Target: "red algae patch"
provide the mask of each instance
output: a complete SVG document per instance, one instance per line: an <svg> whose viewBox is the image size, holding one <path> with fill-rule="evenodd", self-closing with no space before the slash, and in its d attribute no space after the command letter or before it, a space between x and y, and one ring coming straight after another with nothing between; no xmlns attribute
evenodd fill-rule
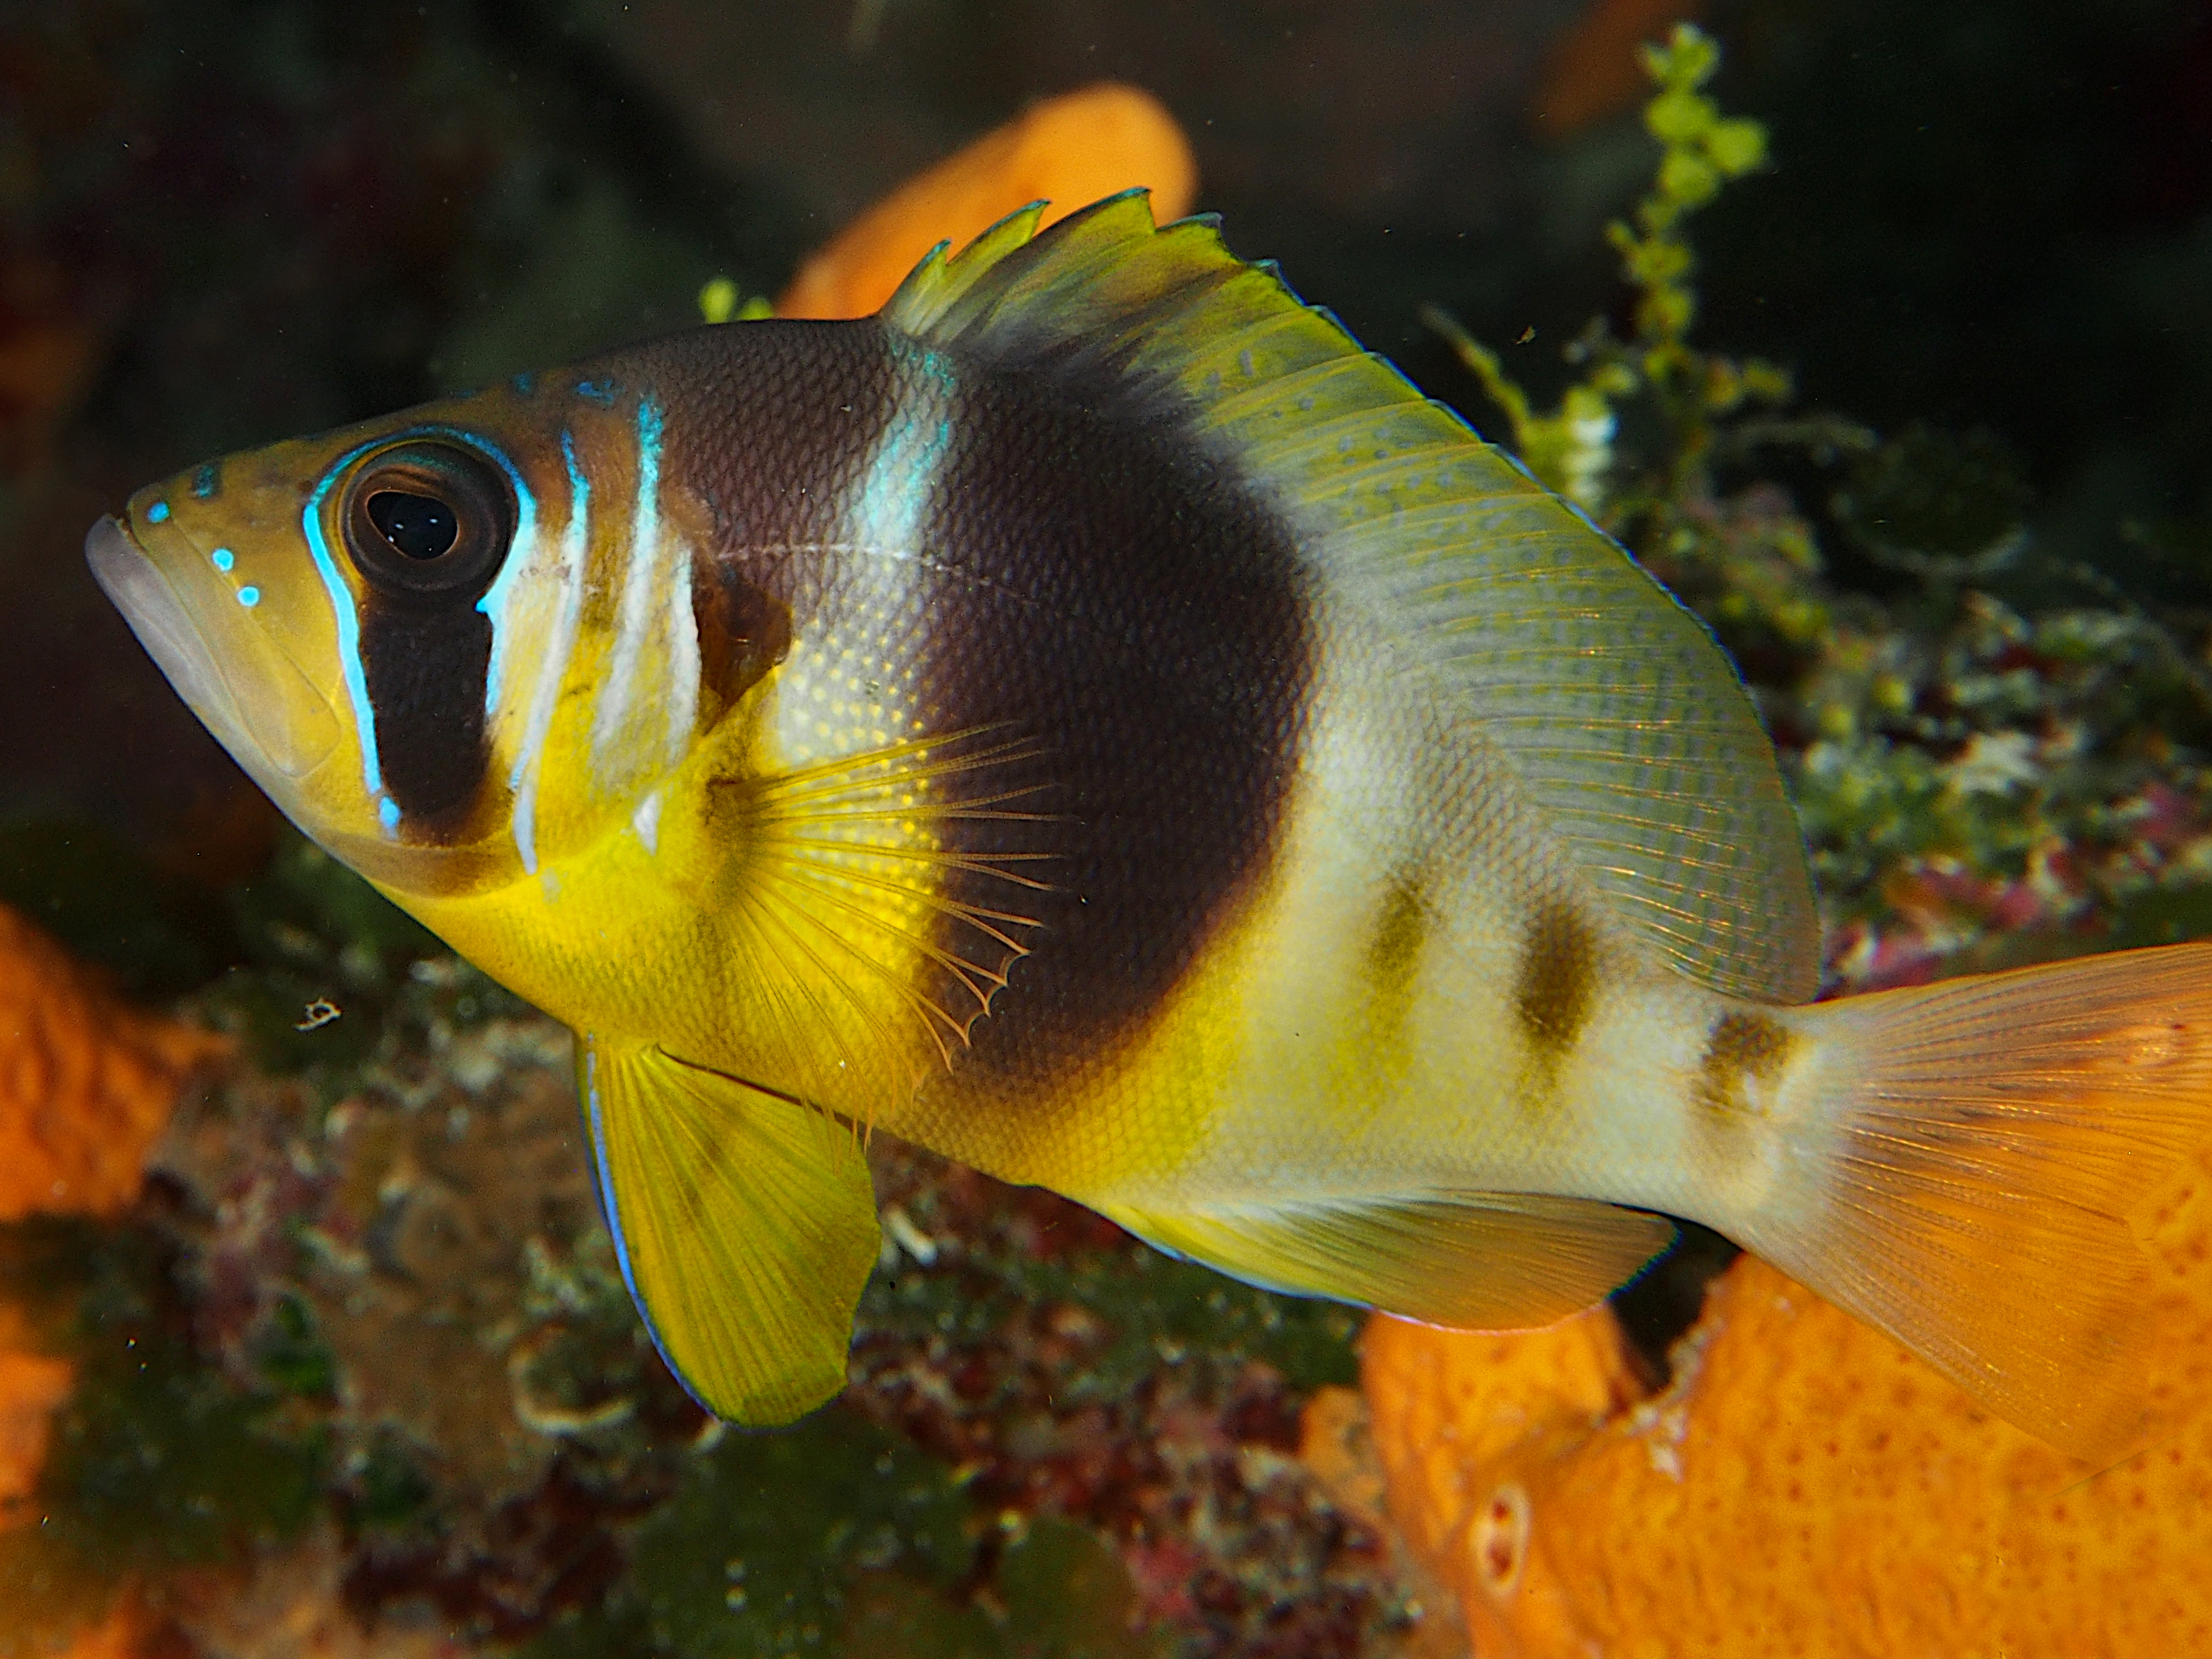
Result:
<svg viewBox="0 0 2212 1659"><path fill-rule="evenodd" d="M1604 1307L1547 1330L1507 1336L1448 1332L1377 1318L1364 1338L1364 1384L1393 1510L1413 1548L1460 1596L1474 1652L1490 1659L1605 1653L1644 1659L1765 1654L1972 1653L2014 1656L2212 1652L2212 1152L2180 1169L2136 1216L2140 1237L2163 1269L2149 1406L2171 1428L2145 1451L2102 1472L2071 1460L1996 1418L1896 1345L1754 1259L1743 1257L1715 1284L1702 1319L1674 1352L1675 1382L1653 1395L1635 1384L1619 1327Z"/></svg>

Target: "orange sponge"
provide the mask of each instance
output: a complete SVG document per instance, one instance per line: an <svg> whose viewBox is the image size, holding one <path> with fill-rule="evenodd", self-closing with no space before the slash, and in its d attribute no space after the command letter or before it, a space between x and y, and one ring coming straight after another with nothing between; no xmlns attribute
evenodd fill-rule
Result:
<svg viewBox="0 0 2212 1659"><path fill-rule="evenodd" d="M960 246L1004 216L1039 198L1051 201L1056 217L1132 186L1150 186L1155 218L1164 223L1188 214L1195 192L1196 167L1189 145L1173 118L1152 96L1128 86L1104 83L1045 100L916 177L863 211L805 263L775 306L781 317L834 319L869 315L881 307L920 258L942 240Z"/></svg>
<svg viewBox="0 0 2212 1659"><path fill-rule="evenodd" d="M110 994L57 944L12 912L0 907L0 1222L39 1213L111 1214L126 1207L138 1194L146 1153L166 1125L177 1084L189 1067L224 1050L216 1036L135 1011Z"/></svg>
<svg viewBox="0 0 2212 1659"><path fill-rule="evenodd" d="M2179 1170L2136 1218L2161 1272L2162 1334L2149 1381L2153 1413L2184 1426L2130 1460L2101 1473L2074 1462L1990 1414L1904 1350L1753 1259L1743 1257L1716 1284L1701 1322L1678 1350L1674 1385L1647 1399L1632 1379L1615 1322L1602 1308L1548 1330L1505 1336L1451 1333L1377 1318L1364 1340L1364 1382L1394 1510L1410 1542L1459 1593L1474 1650L1485 1659L1602 1653L1644 1658L1946 1653L2038 1656L2212 1652L2212 1152Z"/></svg>

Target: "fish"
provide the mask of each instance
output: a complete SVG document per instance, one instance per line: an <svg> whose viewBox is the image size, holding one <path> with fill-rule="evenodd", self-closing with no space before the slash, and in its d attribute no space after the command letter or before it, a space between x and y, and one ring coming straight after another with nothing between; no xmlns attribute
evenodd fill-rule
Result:
<svg viewBox="0 0 2212 1659"><path fill-rule="evenodd" d="M2142 1437L2148 1265L2129 1213L2212 1129L2212 948L2193 943L1820 1002L1820 912L1775 753L1733 665L1706 629L1610 538L1200 216L1159 226L1138 191L1040 227L1042 204L925 258L872 318L708 325L331 433L228 456L143 489L87 537L91 571L186 703L295 824L489 975L574 1030L583 1131L626 1283L668 1366L708 1412L749 1426L790 1423L844 1386L855 1305L880 1248L865 1143L879 1128L1008 1182L1053 1188L1163 1249L1259 1285L1478 1330L1551 1323L1635 1279L1689 1218L1716 1229L1929 1360L1996 1413L2078 1455L2107 1456Z"/></svg>

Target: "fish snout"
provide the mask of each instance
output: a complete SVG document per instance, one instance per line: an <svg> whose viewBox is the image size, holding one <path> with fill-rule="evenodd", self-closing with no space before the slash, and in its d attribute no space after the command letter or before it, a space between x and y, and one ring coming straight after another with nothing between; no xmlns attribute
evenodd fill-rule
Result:
<svg viewBox="0 0 2212 1659"><path fill-rule="evenodd" d="M218 582L178 570L177 549L149 550L120 520L111 514L96 522L86 537L86 556L94 579L175 690L216 738L256 779L304 777L326 757L337 742L340 726L329 702L253 617L251 608Z"/></svg>

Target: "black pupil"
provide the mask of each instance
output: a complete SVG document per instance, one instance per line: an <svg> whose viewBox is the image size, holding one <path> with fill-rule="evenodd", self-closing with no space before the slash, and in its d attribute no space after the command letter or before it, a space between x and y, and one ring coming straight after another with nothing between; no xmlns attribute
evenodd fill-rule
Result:
<svg viewBox="0 0 2212 1659"><path fill-rule="evenodd" d="M386 489L371 495L366 503L367 513L378 531L404 556L420 561L437 559L452 549L458 537L458 519L453 507L446 502L426 495Z"/></svg>

